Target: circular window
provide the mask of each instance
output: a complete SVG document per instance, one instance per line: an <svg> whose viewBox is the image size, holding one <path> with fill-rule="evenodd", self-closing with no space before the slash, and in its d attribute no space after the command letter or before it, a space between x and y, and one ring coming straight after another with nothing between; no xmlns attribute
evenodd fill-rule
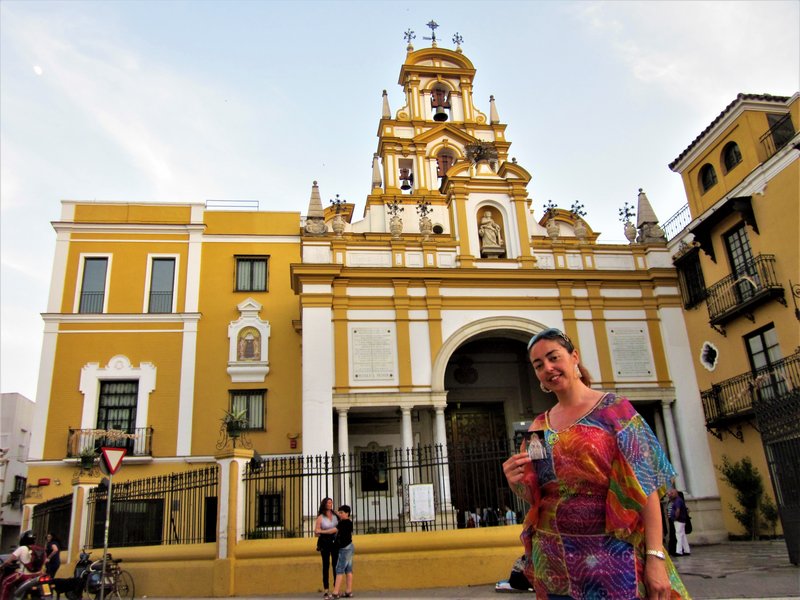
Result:
<svg viewBox="0 0 800 600"><path fill-rule="evenodd" d="M433 233L436 234L441 234L445 231L444 230L443 226L439 224L435 224L433 227Z"/></svg>

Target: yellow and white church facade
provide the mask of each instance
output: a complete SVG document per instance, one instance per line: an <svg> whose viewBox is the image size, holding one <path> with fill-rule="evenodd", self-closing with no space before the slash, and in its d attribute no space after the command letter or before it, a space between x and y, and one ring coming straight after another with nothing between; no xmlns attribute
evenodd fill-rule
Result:
<svg viewBox="0 0 800 600"><path fill-rule="evenodd" d="M316 586L317 556L307 539L247 540L241 513L241 475L253 451L219 448L220 420L227 412L247 415L249 440L261 459L378 452L509 439L555 400L539 389L525 356L527 339L545 327L561 328L573 339L598 388L627 396L648 420L667 451L694 511L695 541L724 539L718 492L676 272L665 239L644 192L638 195L638 228L629 244L603 244L580 215L555 207L537 216L530 195L531 173L514 159L493 99L480 111L471 92L476 69L460 49L409 47L398 76L405 103L392 111L385 91L364 215L356 219L353 204L339 202L323 208L318 183L312 183L307 213L211 209L203 204L131 203L63 201L61 219L53 224L57 238L37 397L39 427L33 433L29 481L35 484L26 500L28 506L73 493L73 512L98 480L75 472L82 449L95 443L95 430L123 429L135 435L114 483L219 464L222 470L216 542L180 551L212 567L185 588L197 596L205 586L216 595L257 593L259 560L288 561L295 588L269 584L274 592ZM454 547L503 546L495 563L475 555L474 578L501 577L519 551L516 527L499 527L496 532L459 530L361 536L360 564L386 560L386 549L430 559L431 577L421 568L418 585L436 585L446 563L430 557ZM129 552L130 568L144 580L140 593L178 595L151 573L146 553ZM83 545L88 525L75 517L70 529L71 548ZM457 492L445 482L436 500L459 510ZM348 492L355 518L370 508L354 487ZM391 482L390 494L402 494L410 479ZM316 509L319 493L302 502Z"/></svg>

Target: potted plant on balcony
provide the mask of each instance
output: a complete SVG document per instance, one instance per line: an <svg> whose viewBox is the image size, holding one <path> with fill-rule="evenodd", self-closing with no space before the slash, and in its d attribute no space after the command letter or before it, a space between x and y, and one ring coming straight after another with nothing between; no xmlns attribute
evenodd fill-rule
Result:
<svg viewBox="0 0 800 600"><path fill-rule="evenodd" d="M240 410L225 410L222 422L224 428L227 435L233 442L235 447L236 441L248 427L248 422L245 408Z"/></svg>
<svg viewBox="0 0 800 600"><path fill-rule="evenodd" d="M94 446L86 446L79 451L78 458L78 463L82 471L88 472L92 470L94 467L98 454Z"/></svg>

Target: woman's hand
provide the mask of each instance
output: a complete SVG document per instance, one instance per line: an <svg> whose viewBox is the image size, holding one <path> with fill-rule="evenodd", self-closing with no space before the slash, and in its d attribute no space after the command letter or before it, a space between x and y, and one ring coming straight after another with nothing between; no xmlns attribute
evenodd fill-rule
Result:
<svg viewBox="0 0 800 600"><path fill-rule="evenodd" d="M645 567L645 583L648 595L648 600L669 600L671 596L671 586L666 569L666 562L654 556L647 556Z"/></svg>
<svg viewBox="0 0 800 600"><path fill-rule="evenodd" d="M522 452L513 455L503 463L503 470L509 484L513 485L522 481L525 473L526 466L530 464L531 460L527 452Z"/></svg>

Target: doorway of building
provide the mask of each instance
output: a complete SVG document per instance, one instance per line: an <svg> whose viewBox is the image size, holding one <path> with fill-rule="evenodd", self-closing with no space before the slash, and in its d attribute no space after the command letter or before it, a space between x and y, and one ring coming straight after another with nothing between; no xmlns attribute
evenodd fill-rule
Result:
<svg viewBox="0 0 800 600"><path fill-rule="evenodd" d="M449 474L452 504L459 514L459 526L470 526L470 513L478 515L476 526L497 525L505 511L504 506L509 503L510 492L501 465L509 455L509 442L506 438L505 416L502 402L477 403L449 406L446 412Z"/></svg>

